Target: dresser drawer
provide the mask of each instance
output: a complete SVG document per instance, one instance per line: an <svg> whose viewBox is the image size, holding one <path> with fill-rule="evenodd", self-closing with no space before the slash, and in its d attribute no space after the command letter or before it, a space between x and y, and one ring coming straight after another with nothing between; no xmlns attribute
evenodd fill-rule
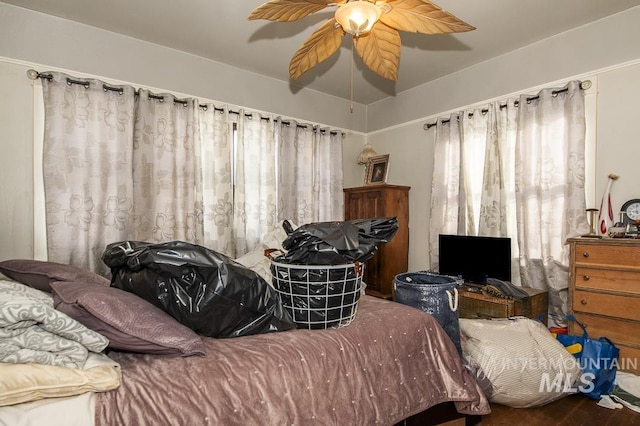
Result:
<svg viewBox="0 0 640 426"><path fill-rule="evenodd" d="M597 339L601 337L607 337L617 344L623 343L640 346L640 322L598 316L578 313L576 312L574 316L586 327L589 337L593 339ZM582 329L574 322L569 321L571 335L582 335Z"/></svg>
<svg viewBox="0 0 640 426"><path fill-rule="evenodd" d="M504 303L488 301L483 301L476 299L460 297L459 302L459 316L462 318L478 319L479 318L487 319L492 318L506 318L514 316L514 308L513 303Z"/></svg>
<svg viewBox="0 0 640 426"><path fill-rule="evenodd" d="M640 320L640 298L627 295L618 295L585 291L576 289L573 295L572 307L574 311L595 314L610 316L634 320Z"/></svg>
<svg viewBox="0 0 640 426"><path fill-rule="evenodd" d="M582 265L586 264L593 265L606 265L616 267L633 267L640 269L640 257L637 247L629 246L605 245L582 244L578 243L575 247L575 263Z"/></svg>
<svg viewBox="0 0 640 426"><path fill-rule="evenodd" d="M584 267L576 267L575 285L576 289L595 289L608 291L621 292L640 295L640 272L623 271L610 269L599 269Z"/></svg>
<svg viewBox="0 0 640 426"><path fill-rule="evenodd" d="M628 346L622 344L618 346L620 350L619 367L620 371L627 371L635 374L636 375L640 375L640 347L634 346Z"/></svg>
<svg viewBox="0 0 640 426"><path fill-rule="evenodd" d="M459 290L459 316L462 318L505 318L515 316L523 316L535 319L540 318L545 324L547 323L548 301L548 292L526 287L520 287L531 296L527 299L519 301L500 298L462 289Z"/></svg>

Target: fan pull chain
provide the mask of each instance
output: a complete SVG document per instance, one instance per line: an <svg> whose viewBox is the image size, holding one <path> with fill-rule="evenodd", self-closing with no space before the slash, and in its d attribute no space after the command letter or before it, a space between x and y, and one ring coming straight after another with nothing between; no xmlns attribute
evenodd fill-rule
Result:
<svg viewBox="0 0 640 426"><path fill-rule="evenodd" d="M353 114L354 106L353 107L354 89L354 70L355 54L355 50L354 46L356 42L356 40L354 36L352 39L352 59L350 69L350 113Z"/></svg>

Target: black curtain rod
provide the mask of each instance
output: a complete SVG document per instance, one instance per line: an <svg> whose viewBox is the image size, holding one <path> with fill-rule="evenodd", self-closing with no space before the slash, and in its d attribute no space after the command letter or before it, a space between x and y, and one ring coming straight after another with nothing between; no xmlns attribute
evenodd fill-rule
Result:
<svg viewBox="0 0 640 426"><path fill-rule="evenodd" d="M67 79L67 85L75 84L84 86L87 90L90 86L90 82L68 78ZM112 91L122 95L124 92L124 88L109 86L103 83L103 91ZM36 78L42 78L50 80L54 77L50 74L37 73ZM164 98L163 96L150 93L149 96L152 99L159 100L160 102L164 102ZM181 104L184 106L188 106L188 100L180 99L174 99L174 104ZM297 128L303 128L307 129L310 126L316 131L315 127L309 124L296 124ZM208 110L209 106L204 104L197 105L205 111ZM280 120L281 123L287 126L291 124L289 121ZM214 107L214 110L220 112L224 112L223 108ZM228 112L234 114L239 114L241 112L229 110ZM250 113L245 113L245 116L250 118L254 115ZM270 117L261 117L262 120L270 121ZM338 131L330 131L330 134L337 135ZM326 133L325 129L319 129L320 133ZM139 91L135 90L134 94L139 97Z"/></svg>
<svg viewBox="0 0 640 426"><path fill-rule="evenodd" d="M591 82L589 80L580 83L580 89L585 90L591 87ZM424 130L428 130L432 127L437 126L437 121L433 123L428 123L423 126ZM552 91L552 95L556 95L562 93L567 92L568 88ZM527 103L539 99L538 95L526 98ZM439 121L442 123L449 123L451 119L443 119ZM473 112L468 112L468 119L474 116ZM488 109L482 109L480 113L485 114L488 112ZM516 100L514 103L515 108L519 106L519 101ZM501 104L500 109L506 108L508 104Z"/></svg>

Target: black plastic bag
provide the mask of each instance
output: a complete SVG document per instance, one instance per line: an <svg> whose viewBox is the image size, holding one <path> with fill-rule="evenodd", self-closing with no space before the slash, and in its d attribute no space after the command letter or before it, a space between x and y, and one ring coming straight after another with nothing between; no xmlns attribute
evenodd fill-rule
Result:
<svg viewBox="0 0 640 426"><path fill-rule="evenodd" d="M134 241L124 241L108 245L102 257L105 264L111 268L113 286L135 294L167 312L181 323L202 335L213 337L233 337L292 329L295 325L289 313L283 308L277 293L260 275L224 255L200 246L181 241L154 244Z"/></svg>
<svg viewBox="0 0 640 426"><path fill-rule="evenodd" d="M377 250L377 242L390 242L398 230L397 217L386 217L384 218L361 219L339 222L320 222L303 225L293 231L289 230L289 235L282 244L287 253L275 259L277 262L304 265L337 265L358 262L364 262L371 258Z"/></svg>

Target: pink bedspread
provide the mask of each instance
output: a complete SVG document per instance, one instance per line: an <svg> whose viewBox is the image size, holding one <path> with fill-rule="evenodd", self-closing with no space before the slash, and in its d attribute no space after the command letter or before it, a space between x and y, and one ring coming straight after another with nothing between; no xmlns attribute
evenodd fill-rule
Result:
<svg viewBox="0 0 640 426"><path fill-rule="evenodd" d="M122 366L122 385L118 390L99 394L96 409L96 425L309 425L390 425L439 403L453 400L459 413L479 415L490 413L489 405L477 382L465 370L453 344L433 317L419 310L396 303L365 296L359 302L356 319L347 327L329 330L295 330L229 339L205 338L207 356L186 358L113 352L108 355Z"/></svg>

